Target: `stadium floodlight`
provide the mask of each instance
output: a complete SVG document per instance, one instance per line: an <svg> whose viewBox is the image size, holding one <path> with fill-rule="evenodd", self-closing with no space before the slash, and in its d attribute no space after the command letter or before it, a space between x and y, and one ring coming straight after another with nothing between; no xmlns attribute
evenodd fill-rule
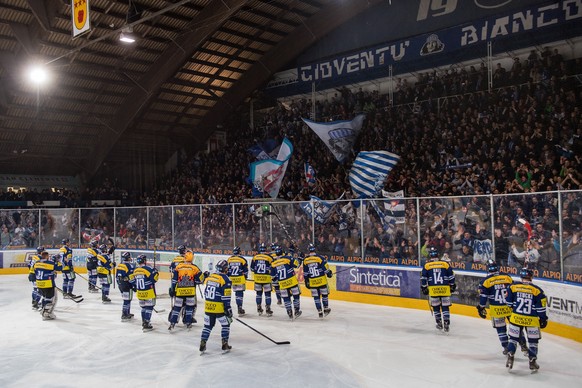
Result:
<svg viewBox="0 0 582 388"><path fill-rule="evenodd" d="M47 83L49 79L49 74L45 67L44 67L40 65L34 65L29 68L28 73L28 77L30 81L31 82L39 86Z"/></svg>
<svg viewBox="0 0 582 388"><path fill-rule="evenodd" d="M122 42L130 44L135 42L136 41L135 37L133 33L133 28L130 26L123 28L121 34L120 32L119 40Z"/></svg>

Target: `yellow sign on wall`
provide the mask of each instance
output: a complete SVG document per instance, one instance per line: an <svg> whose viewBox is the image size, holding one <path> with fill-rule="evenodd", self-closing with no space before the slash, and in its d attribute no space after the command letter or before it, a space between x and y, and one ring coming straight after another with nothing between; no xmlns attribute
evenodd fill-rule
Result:
<svg viewBox="0 0 582 388"><path fill-rule="evenodd" d="M89 4L90 0L71 0L72 12L73 38L90 31L90 6Z"/></svg>

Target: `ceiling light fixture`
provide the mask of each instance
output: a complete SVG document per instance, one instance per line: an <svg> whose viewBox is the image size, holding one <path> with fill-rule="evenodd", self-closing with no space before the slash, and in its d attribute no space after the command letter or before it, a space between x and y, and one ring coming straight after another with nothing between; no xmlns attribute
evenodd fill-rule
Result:
<svg viewBox="0 0 582 388"><path fill-rule="evenodd" d="M130 26L128 26L123 28L121 33L120 34L119 39L121 42L128 43L130 44L135 42L136 41L135 37L133 33L133 28Z"/></svg>

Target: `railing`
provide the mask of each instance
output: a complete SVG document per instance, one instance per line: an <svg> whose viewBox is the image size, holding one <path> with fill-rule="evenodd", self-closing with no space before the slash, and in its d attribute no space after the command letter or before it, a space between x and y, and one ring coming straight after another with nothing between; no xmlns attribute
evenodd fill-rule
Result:
<svg viewBox="0 0 582 388"><path fill-rule="evenodd" d="M305 252L308 243L314 243L319 253L327 255L331 262L359 263L404 266L421 266L429 246L434 246L449 258L456 270L484 271L487 260L493 257L508 273L517 273L527 257L539 277L582 284L582 246L580 242L582 213L582 191L560 191L529 194L497 195L462 197L409 198L399 199L356 200L326 201L335 205L328 213L324 224L312 219L303 208L320 209L315 202L264 202L178 206L107 208L0 210L0 241L2 249L27 249L42 245L48 248L59 247L62 239L69 238L73 247L85 247L93 238L104 242L111 237L119 248L170 251L182 244L199 252L227 254L235 245L250 254L261 242L288 245L292 243ZM531 240L532 250L524 252L528 231L518 219L527 220L532 227ZM404 204L403 217L390 218L390 212ZM388 217L381 221L374 204Z"/></svg>

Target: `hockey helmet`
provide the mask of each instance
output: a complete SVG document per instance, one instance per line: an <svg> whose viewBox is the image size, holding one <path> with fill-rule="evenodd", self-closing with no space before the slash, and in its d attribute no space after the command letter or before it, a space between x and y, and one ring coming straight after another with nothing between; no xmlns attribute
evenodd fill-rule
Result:
<svg viewBox="0 0 582 388"><path fill-rule="evenodd" d="M132 259L131 256L130 252L124 252L121 256L124 261L130 261Z"/></svg>
<svg viewBox="0 0 582 388"><path fill-rule="evenodd" d="M228 264L226 260L220 260L216 265L215 267L218 273L227 273L228 269Z"/></svg>
<svg viewBox="0 0 582 388"><path fill-rule="evenodd" d="M93 248L97 248L98 246L98 240L91 240L90 243L90 247Z"/></svg>
<svg viewBox="0 0 582 388"><path fill-rule="evenodd" d="M184 255L186 252L186 247L184 245L180 245L177 249L179 254L182 255Z"/></svg>
<svg viewBox="0 0 582 388"><path fill-rule="evenodd" d="M295 246L292 244L290 244L288 249L289 253L294 254L296 250Z"/></svg>
<svg viewBox="0 0 582 388"><path fill-rule="evenodd" d="M63 240L62 238L62 244L67 245L71 242L70 241L68 238L64 238Z"/></svg>
<svg viewBox="0 0 582 388"><path fill-rule="evenodd" d="M534 272L533 270L526 267L525 267L520 270L519 275L522 280L527 280L531 281L532 280L534 276Z"/></svg>
<svg viewBox="0 0 582 388"><path fill-rule="evenodd" d="M37 254L43 254L41 253L45 252L45 247L43 246L39 246L36 248Z"/></svg>
<svg viewBox="0 0 582 388"><path fill-rule="evenodd" d="M184 259L186 263L187 262L191 263L193 261L194 257L194 255L192 251L191 250L187 250L184 255Z"/></svg>
<svg viewBox="0 0 582 388"><path fill-rule="evenodd" d="M60 261L60 256L58 255L52 255L50 258L51 260L56 262Z"/></svg>
<svg viewBox="0 0 582 388"><path fill-rule="evenodd" d="M313 253L316 250L314 244L312 243L311 242L308 246L308 251Z"/></svg>
<svg viewBox="0 0 582 388"><path fill-rule="evenodd" d="M102 244L99 246L99 250L103 253L107 252L108 248L107 250L107 246L106 244Z"/></svg>
<svg viewBox="0 0 582 388"><path fill-rule="evenodd" d="M258 249L259 253L265 253L266 251L266 247L264 243L262 243L260 244Z"/></svg>
<svg viewBox="0 0 582 388"><path fill-rule="evenodd" d="M147 258L145 254L140 254L142 255L137 256L136 261L138 264L145 265L147 261Z"/></svg>
<svg viewBox="0 0 582 388"><path fill-rule="evenodd" d="M489 260L487 264L487 272L490 273L498 273L499 271L499 267L495 261Z"/></svg>
<svg viewBox="0 0 582 388"><path fill-rule="evenodd" d="M434 247L430 247L429 250L429 258L433 260L435 260L439 258L439 254L437 249Z"/></svg>
<svg viewBox="0 0 582 388"><path fill-rule="evenodd" d="M275 248L275 254L279 256L283 255L283 250L281 246L277 245Z"/></svg>
<svg viewBox="0 0 582 388"><path fill-rule="evenodd" d="M270 249L272 252L275 251L278 246L279 245L275 243L271 243L270 248Z"/></svg>
<svg viewBox="0 0 582 388"><path fill-rule="evenodd" d="M235 246L233 249L233 255L240 255L240 252L241 250L239 246Z"/></svg>

